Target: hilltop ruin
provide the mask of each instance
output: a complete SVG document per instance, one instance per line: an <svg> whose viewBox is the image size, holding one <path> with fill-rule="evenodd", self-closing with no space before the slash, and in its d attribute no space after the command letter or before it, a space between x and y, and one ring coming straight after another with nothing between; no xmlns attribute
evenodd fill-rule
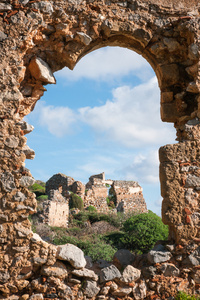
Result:
<svg viewBox="0 0 200 300"><path fill-rule="evenodd" d="M84 205L84 209L88 209L91 206L95 208L97 212L106 213L112 212L110 206L110 210L107 202L109 195L109 188L112 189L112 193L114 198L114 209L112 209L113 213L119 212L128 213L134 212L139 213L147 212L146 204L142 193L142 189L139 184L135 181L107 180L105 178L105 174L103 173L91 176L88 183L85 185L79 181L75 181L73 178L60 173L59 173L52 176L46 183L46 193L48 196L48 200L43 201L43 213L39 216L41 221L51 226L67 227L69 215L69 201L71 192L81 197Z"/></svg>

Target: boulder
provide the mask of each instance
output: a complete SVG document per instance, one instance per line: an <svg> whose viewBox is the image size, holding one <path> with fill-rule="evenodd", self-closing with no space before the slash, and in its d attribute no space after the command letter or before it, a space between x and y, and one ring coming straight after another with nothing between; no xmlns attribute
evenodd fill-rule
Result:
<svg viewBox="0 0 200 300"><path fill-rule="evenodd" d="M168 261L171 257L172 256L171 252L167 251L164 246L160 245L158 245L151 250L150 251L147 256L148 261L152 264L160 263L163 262Z"/></svg>
<svg viewBox="0 0 200 300"><path fill-rule="evenodd" d="M96 262L99 268L103 269L104 268L111 266L111 263L105 260L101 259L97 260Z"/></svg>
<svg viewBox="0 0 200 300"><path fill-rule="evenodd" d="M109 265L111 266L102 269L100 275L100 282L102 283L104 282L113 280L121 277L121 273L119 271L114 265Z"/></svg>
<svg viewBox="0 0 200 300"><path fill-rule="evenodd" d="M183 265L188 266L186 267L191 267L195 266L200 265L200 245L196 250L191 253L187 258L183 260Z"/></svg>
<svg viewBox="0 0 200 300"><path fill-rule="evenodd" d="M135 257L129 250L123 249L121 249L117 251L114 255L113 260L113 264L119 269L124 269L127 265L131 265L133 262L135 258Z"/></svg>
<svg viewBox="0 0 200 300"><path fill-rule="evenodd" d="M94 271L86 269L87 268L82 268L84 269L74 270L73 269L72 274L78 277L83 277L91 279L95 281L99 280L98 279L98 277L94 272Z"/></svg>
<svg viewBox="0 0 200 300"><path fill-rule="evenodd" d="M84 283L83 288L84 295L90 298L94 297L99 293L100 289L97 285L98 284L94 281L90 281L88 280Z"/></svg>
<svg viewBox="0 0 200 300"><path fill-rule="evenodd" d="M79 269L84 268L86 265L86 261L84 257L83 251L74 245L70 244L64 244L66 245L62 245L57 248L57 257L58 259L68 261L74 268Z"/></svg>
<svg viewBox="0 0 200 300"><path fill-rule="evenodd" d="M130 282L136 281L140 278L141 274L141 271L138 269L137 269L130 265L128 265L124 270L122 274L122 278L121 276L120 281L127 283L132 283Z"/></svg>
<svg viewBox="0 0 200 300"><path fill-rule="evenodd" d="M50 266L42 266L41 271L41 275L47 276L48 277L52 276L57 277L61 279L65 279L63 278L67 277L68 273L66 266L61 262L57 261L54 265Z"/></svg>

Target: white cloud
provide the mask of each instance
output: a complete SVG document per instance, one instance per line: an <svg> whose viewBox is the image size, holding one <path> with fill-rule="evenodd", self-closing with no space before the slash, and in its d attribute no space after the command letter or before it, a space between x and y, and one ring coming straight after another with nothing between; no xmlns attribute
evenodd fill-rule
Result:
<svg viewBox="0 0 200 300"><path fill-rule="evenodd" d="M72 71L67 68L65 68L57 73L57 77L63 77L70 81L76 81L82 78L105 81L110 81L115 80L134 73L134 75L143 80L147 79L151 76L153 72L149 64L142 56L131 50L125 48L115 47L106 47L93 52L84 57L78 62L73 71Z"/></svg>
<svg viewBox="0 0 200 300"><path fill-rule="evenodd" d="M90 176L93 174L97 174L103 172L104 172L108 175L113 173L114 167L112 167L119 163L113 156L112 158L112 154L111 152L109 156L107 155L102 155L99 153L92 156L90 154L90 156L87 162L81 165L79 165L78 169L82 171L89 176Z"/></svg>
<svg viewBox="0 0 200 300"><path fill-rule="evenodd" d="M57 137L63 137L64 135L68 135L73 133L73 128L76 122L77 121L75 112L67 107L63 107L61 106L55 107L51 105L46 105L45 102L41 102L36 105L36 110L34 111L35 117L39 118L39 124L42 126L47 127L48 131L52 134Z"/></svg>
<svg viewBox="0 0 200 300"><path fill-rule="evenodd" d="M84 107L79 109L83 121L93 128L97 134L103 134L103 138L105 138L104 134L106 134L107 138L117 142L126 147L142 147L152 145L153 146L168 142L172 142L174 138L174 130L171 125L161 122L160 117L160 104L159 106L160 98L156 76L145 83L132 88L128 86L119 87L113 90L113 99L107 101L104 105L96 107Z"/></svg>
<svg viewBox="0 0 200 300"><path fill-rule="evenodd" d="M127 180L133 180L137 181L142 184L146 183L155 184L159 183L159 165L158 150L154 150L148 149L145 154L143 154L139 153L132 158L132 162L131 160L127 161L127 165L120 170L119 171L120 174Z"/></svg>

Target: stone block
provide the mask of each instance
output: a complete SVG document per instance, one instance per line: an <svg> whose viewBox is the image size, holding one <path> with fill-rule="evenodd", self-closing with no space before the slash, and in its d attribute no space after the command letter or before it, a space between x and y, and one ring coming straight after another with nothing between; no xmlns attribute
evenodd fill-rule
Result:
<svg viewBox="0 0 200 300"><path fill-rule="evenodd" d="M37 57L36 57L32 59L29 65L29 69L31 73L31 74L35 79L45 83L54 84L56 83L55 76L54 78L53 73L52 71L46 62L44 62L41 58Z"/></svg>
<svg viewBox="0 0 200 300"><path fill-rule="evenodd" d="M94 281L91 281L87 280L83 286L84 291L83 289L84 296L85 295L90 298L94 297L99 293L100 289L97 285L98 284Z"/></svg>
<svg viewBox="0 0 200 300"><path fill-rule="evenodd" d="M122 278L121 276L120 281L126 283L130 283L134 281L136 281L140 278L141 274L141 271L139 269L132 267L134 266L128 265L124 270L122 274Z"/></svg>
<svg viewBox="0 0 200 300"><path fill-rule="evenodd" d="M74 270L73 269L72 274L78 277L84 277L90 279L94 281L97 281L98 280L98 276L94 273L94 271L86 269L87 268L84 268L79 270Z"/></svg>
<svg viewBox="0 0 200 300"><path fill-rule="evenodd" d="M168 261L168 259L169 261L172 255L171 252L167 251L164 247L164 246L159 245L157 246L149 252L148 253L147 257L149 262L153 264L164 262Z"/></svg>
<svg viewBox="0 0 200 300"><path fill-rule="evenodd" d="M83 251L74 245L70 244L64 244L66 245L59 246L57 249L57 257L58 259L68 261L74 268L79 269L84 268L86 265L86 261L84 257Z"/></svg>
<svg viewBox="0 0 200 300"><path fill-rule="evenodd" d="M117 251L114 255L113 260L113 264L119 269L124 269L127 265L131 265L133 262L135 258L135 257L129 250L123 249L121 249Z"/></svg>
<svg viewBox="0 0 200 300"><path fill-rule="evenodd" d="M2 187L6 192L10 192L16 188L16 186L14 180L14 176L9 172L5 172L0 175L0 182L2 186Z"/></svg>
<svg viewBox="0 0 200 300"><path fill-rule="evenodd" d="M177 110L176 106L174 102L164 102L166 103L161 103L161 118L163 122L176 122L177 118L178 120L179 114L177 111Z"/></svg>
<svg viewBox="0 0 200 300"><path fill-rule="evenodd" d="M40 270L41 275L48 276L48 277L52 276L62 279L66 278L68 276L68 272L66 266L61 262L57 261L54 265L50 266L42 266L41 271Z"/></svg>
<svg viewBox="0 0 200 300"><path fill-rule="evenodd" d="M161 75L161 87L160 85L161 90L166 87L169 86L171 86L178 83L180 79L180 75L179 68L177 64L165 64L167 65L162 65L158 68L160 69L159 71Z"/></svg>
<svg viewBox="0 0 200 300"><path fill-rule="evenodd" d="M174 97L173 96L173 92L161 92L161 103L168 103L173 101Z"/></svg>
<svg viewBox="0 0 200 300"><path fill-rule="evenodd" d="M121 274L117 268L113 265L110 266L102 269L100 275L100 282L102 283L104 282L113 280L121 277Z"/></svg>

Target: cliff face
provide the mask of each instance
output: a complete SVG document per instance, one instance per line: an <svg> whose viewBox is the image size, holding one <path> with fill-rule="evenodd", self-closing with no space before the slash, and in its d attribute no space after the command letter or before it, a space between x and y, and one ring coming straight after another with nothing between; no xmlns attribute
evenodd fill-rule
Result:
<svg viewBox="0 0 200 300"><path fill-rule="evenodd" d="M147 297L154 299L170 297L178 290L186 289L191 292L199 291L199 253L200 231L199 190L200 185L199 174L200 163L199 156L199 120L200 114L199 99L199 1L156 0L112 1L85 0L55 1L3 0L0 5L0 164L0 253L0 292L3 299L13 294L18 300L20 295L24 295L22 299L39 299L53 297L64 299L74 296L78 299L94 297L101 299L111 299L127 295L138 300ZM161 92L161 117L163 121L174 123L177 130L177 144L164 146L160 150L160 176L163 201L162 209L163 221L170 227L170 254L166 255L167 263L160 260L161 266L153 266L158 262L150 258L148 263L151 268L139 275L125 282L125 291L120 281L116 283L119 273L113 268L114 277L106 277L105 269L97 286L94 275L81 275L81 280L70 270L69 275L60 261L64 256L59 254L61 250L45 243L34 237L27 216L35 212L36 201L27 188L34 182L30 172L24 166L25 158L34 158L34 151L27 148L25 135L34 129L22 119L33 109L37 101L43 94L47 83L55 84L54 72L66 66L72 69L81 57L94 50L105 46L117 46L126 47L139 53L145 57L156 72ZM81 285L82 278L86 278L85 286ZM105 283L105 278L109 278L109 283ZM158 248L155 255L160 255ZM63 274L58 276L57 270Z"/></svg>

